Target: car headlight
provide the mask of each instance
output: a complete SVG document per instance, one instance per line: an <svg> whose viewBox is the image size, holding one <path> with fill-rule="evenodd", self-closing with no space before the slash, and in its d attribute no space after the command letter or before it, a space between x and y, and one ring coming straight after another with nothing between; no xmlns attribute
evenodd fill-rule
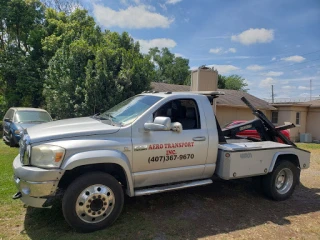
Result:
<svg viewBox="0 0 320 240"><path fill-rule="evenodd" d="M57 146L45 144L44 145L40 145L33 147L32 146L31 159L31 164L38 167L51 168L56 168L60 167L61 164L65 154L65 149Z"/></svg>
<svg viewBox="0 0 320 240"><path fill-rule="evenodd" d="M18 129L14 131L15 134L19 134L23 132L23 129Z"/></svg>

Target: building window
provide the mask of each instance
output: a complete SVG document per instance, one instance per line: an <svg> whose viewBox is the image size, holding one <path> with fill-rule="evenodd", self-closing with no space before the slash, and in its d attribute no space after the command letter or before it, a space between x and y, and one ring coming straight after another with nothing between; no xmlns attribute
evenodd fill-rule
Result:
<svg viewBox="0 0 320 240"><path fill-rule="evenodd" d="M300 112L297 112L296 115L296 125L300 125Z"/></svg>
<svg viewBox="0 0 320 240"><path fill-rule="evenodd" d="M278 111L274 111L273 110L271 119L273 124L277 124L278 122Z"/></svg>

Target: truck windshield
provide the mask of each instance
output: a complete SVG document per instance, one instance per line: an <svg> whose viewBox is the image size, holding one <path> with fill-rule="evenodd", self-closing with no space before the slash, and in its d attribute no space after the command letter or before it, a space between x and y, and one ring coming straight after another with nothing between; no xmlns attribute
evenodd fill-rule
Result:
<svg viewBox="0 0 320 240"><path fill-rule="evenodd" d="M15 113L14 122L47 122L52 121L51 117L50 116L47 112L37 111L19 111Z"/></svg>
<svg viewBox="0 0 320 240"><path fill-rule="evenodd" d="M161 97L145 95L138 95L133 97L132 97L118 104L107 111L98 116L98 118L103 119L107 119L111 121L113 123L123 126L127 125L131 123L139 116L161 99Z"/></svg>

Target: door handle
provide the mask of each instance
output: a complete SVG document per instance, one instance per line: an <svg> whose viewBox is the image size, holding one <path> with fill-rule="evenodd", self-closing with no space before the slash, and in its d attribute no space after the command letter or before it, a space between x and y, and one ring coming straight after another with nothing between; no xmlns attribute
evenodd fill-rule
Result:
<svg viewBox="0 0 320 240"><path fill-rule="evenodd" d="M193 140L196 141L205 141L206 139L206 137L202 136L198 136L200 137L194 137Z"/></svg>

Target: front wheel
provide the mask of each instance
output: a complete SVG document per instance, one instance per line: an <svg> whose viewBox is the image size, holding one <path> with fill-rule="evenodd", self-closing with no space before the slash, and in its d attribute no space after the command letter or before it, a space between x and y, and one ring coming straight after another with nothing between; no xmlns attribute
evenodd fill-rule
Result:
<svg viewBox="0 0 320 240"><path fill-rule="evenodd" d="M11 147L15 147L17 145L13 135L11 132L9 135L9 146Z"/></svg>
<svg viewBox="0 0 320 240"><path fill-rule="evenodd" d="M62 208L65 219L71 227L80 232L91 232L105 228L112 224L118 217L122 211L124 200L123 190L120 184L115 178L108 174L101 172L93 172L81 176L71 183L64 195L62 202Z"/></svg>
<svg viewBox="0 0 320 240"><path fill-rule="evenodd" d="M289 198L293 194L295 187L299 181L300 169L290 161L285 160L280 162L275 166L273 171L267 175L263 177L262 183L263 187L263 190L268 197L274 200L279 201L285 200Z"/></svg>

